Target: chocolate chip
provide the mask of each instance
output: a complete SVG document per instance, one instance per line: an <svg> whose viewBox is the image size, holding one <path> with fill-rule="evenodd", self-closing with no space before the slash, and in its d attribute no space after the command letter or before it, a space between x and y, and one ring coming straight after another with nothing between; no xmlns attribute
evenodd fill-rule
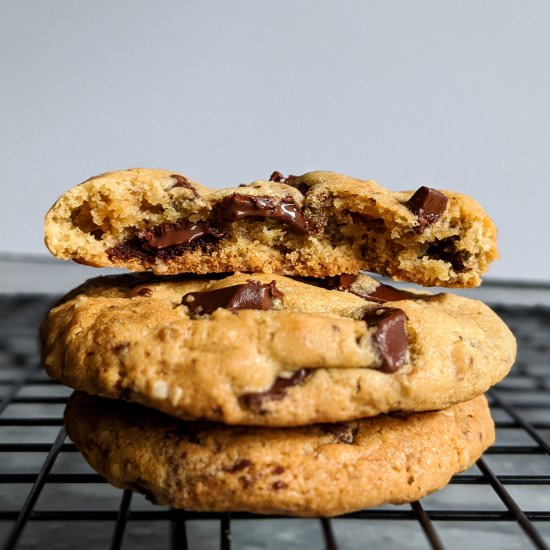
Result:
<svg viewBox="0 0 550 550"><path fill-rule="evenodd" d="M272 484L272 489L277 491L280 490L284 489L288 487L288 484L285 483L280 481L277 481Z"/></svg>
<svg viewBox="0 0 550 550"><path fill-rule="evenodd" d="M369 327L377 327L372 339L382 358L382 364L381 371L388 373L395 372L406 361L408 345L408 338L406 324L407 318L405 312L400 309L387 307L380 307L366 312L361 319L366 322Z"/></svg>
<svg viewBox="0 0 550 550"><path fill-rule="evenodd" d="M232 473L238 472L246 468L250 467L252 464L251 460L246 459L242 459L237 461L230 467L223 469L226 471Z"/></svg>
<svg viewBox="0 0 550 550"><path fill-rule="evenodd" d="M186 177L178 174L173 174L170 176L176 180L176 183L172 186L174 187L178 187L189 188L189 183Z"/></svg>
<svg viewBox="0 0 550 550"><path fill-rule="evenodd" d="M138 290L137 295L144 297L148 297L152 296L152 290L149 288L145 287Z"/></svg>
<svg viewBox="0 0 550 550"><path fill-rule="evenodd" d="M180 222L171 224L169 223L162 224L149 231L144 231L137 234L137 237L145 241L147 246L156 249L161 249L177 245L188 245L192 243L196 240L206 235L211 235L217 238L222 236L220 231L203 223Z"/></svg>
<svg viewBox="0 0 550 550"><path fill-rule="evenodd" d="M283 182L284 184L285 179L284 175L279 171L275 170L271 175L269 179L269 181L278 182L278 183Z"/></svg>
<svg viewBox="0 0 550 550"><path fill-rule="evenodd" d="M348 290L351 286L357 279L357 275L353 274L340 274L340 275L324 278L324 286L328 289Z"/></svg>
<svg viewBox="0 0 550 550"><path fill-rule="evenodd" d="M347 291L364 299L375 302L382 303L389 301L394 301L420 298L421 296L413 293L397 289L389 285L379 284L373 291L368 292L358 287L352 287L353 283L357 280L357 275L351 274L342 274L337 276L325 278L323 284L326 288Z"/></svg>
<svg viewBox="0 0 550 550"><path fill-rule="evenodd" d="M281 183L293 186L296 186L295 182L297 178L296 176L292 175L285 177L281 172L276 170L271 175L269 179L269 181L278 182L276 183Z"/></svg>
<svg viewBox="0 0 550 550"><path fill-rule="evenodd" d="M285 184L293 187L297 189L305 196L309 190L309 186L304 183L298 183L295 181L299 178L293 175L290 175L286 177L279 171L275 171L270 175L269 181L272 181Z"/></svg>
<svg viewBox="0 0 550 550"><path fill-rule="evenodd" d="M424 296L395 288L389 285L381 284L369 293L362 293L351 291L354 293L362 297L371 301L382 303L390 301L408 300L421 298Z"/></svg>
<svg viewBox="0 0 550 550"><path fill-rule="evenodd" d="M335 437L339 442L347 444L353 444L355 440L355 437L359 430L359 426L351 426L342 422L337 424L326 424L321 426L322 431L331 435Z"/></svg>
<svg viewBox="0 0 550 550"><path fill-rule="evenodd" d="M183 296L181 303L187 306L192 314L209 314L219 308L235 310L249 309L264 310L268 310L273 308L273 302L274 298L281 298L285 295L276 287L275 281L266 284L262 284L257 281L249 280L244 284L235 285L210 291L200 291L188 293Z"/></svg>
<svg viewBox="0 0 550 550"><path fill-rule="evenodd" d="M465 250L461 250L457 248L458 236L452 236L445 239L438 240L430 245L427 250L426 255L429 257L450 263L452 266L454 271L458 273L464 271L466 263L470 257L470 253Z"/></svg>
<svg viewBox="0 0 550 550"><path fill-rule="evenodd" d="M285 468L279 465L274 467L271 473L273 474L271 475L280 475L285 472Z"/></svg>
<svg viewBox="0 0 550 550"><path fill-rule="evenodd" d="M286 393L286 389L293 386L300 385L312 375L313 370L303 368L294 372L291 377L287 378L282 377L278 377L273 384L268 390L261 392L253 392L242 395L240 399L244 406L250 409L255 413L259 414L262 413L263 405L264 401L275 401L283 399Z"/></svg>
<svg viewBox="0 0 550 550"><path fill-rule="evenodd" d="M447 196L435 189L424 186L419 188L405 204L413 213L417 215L418 221L417 232L422 233L427 226L437 221L445 210L448 200Z"/></svg>
<svg viewBox="0 0 550 550"><path fill-rule="evenodd" d="M171 177L175 179L176 183L171 187L174 188L178 188L178 187L190 189L193 193L195 197L196 197L200 196L196 189L187 179L187 178L181 175L177 174L172 174Z"/></svg>
<svg viewBox="0 0 550 550"><path fill-rule="evenodd" d="M223 198L215 207L215 218L221 222L231 222L242 219L249 218L266 218L279 220L287 224L296 232L302 234L307 233L307 228L306 219L292 198L289 196L278 198L263 196L233 194Z"/></svg>
<svg viewBox="0 0 550 550"><path fill-rule="evenodd" d="M349 212L350 215L354 223L360 225L362 229L363 229L371 233L377 233L382 234L387 232L385 223L383 219L368 215L355 212Z"/></svg>

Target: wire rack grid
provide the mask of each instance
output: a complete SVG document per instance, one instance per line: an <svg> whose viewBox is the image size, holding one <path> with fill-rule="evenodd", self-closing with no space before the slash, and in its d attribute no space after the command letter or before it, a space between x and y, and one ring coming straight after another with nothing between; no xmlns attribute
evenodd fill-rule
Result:
<svg viewBox="0 0 550 550"><path fill-rule="evenodd" d="M541 307L493 306L515 333L519 346L518 360L510 375L488 394L497 428L497 443L468 471L454 476L448 487L410 505L388 506L365 510L332 519L308 520L238 513L200 513L151 505L141 495L115 489L87 466L74 446L67 438L62 425L63 408L70 390L47 378L40 366L37 328L53 297L45 295L7 295L0 298L0 543L3 549L47 547L53 549L81 547L88 549L104 548L243 549L356 548L461 548L474 542L481 548L548 548L550 544L550 309Z"/></svg>

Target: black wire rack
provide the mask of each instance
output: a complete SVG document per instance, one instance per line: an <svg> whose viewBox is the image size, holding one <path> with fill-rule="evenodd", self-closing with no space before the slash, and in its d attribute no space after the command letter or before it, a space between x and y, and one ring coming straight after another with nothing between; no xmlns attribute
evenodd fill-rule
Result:
<svg viewBox="0 0 550 550"><path fill-rule="evenodd" d="M480 548L547 548L550 544L550 309L540 307L494 306L517 336L519 347L518 360L511 374L488 394L497 428L497 443L468 471L455 476L446 488L410 505L388 506L365 510L332 519L300 519L237 513L200 513L151 505L141 495L115 489L87 466L75 447L67 438L62 425L63 408L70 390L48 379L40 367L37 328L53 297L43 295L0 296L0 542L5 550L16 548L147 548L199 549L222 548L270 549L317 548L461 548L474 542Z"/></svg>

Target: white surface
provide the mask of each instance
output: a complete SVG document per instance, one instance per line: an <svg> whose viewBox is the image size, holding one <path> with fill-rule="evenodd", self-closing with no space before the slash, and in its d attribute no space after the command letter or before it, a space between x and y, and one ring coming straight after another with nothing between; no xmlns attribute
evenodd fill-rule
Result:
<svg viewBox="0 0 550 550"><path fill-rule="evenodd" d="M49 2L4 0L0 4L0 158L2 197L0 208L0 251L43 252L41 222L46 209L65 189L99 172L139 165L178 170L208 186L232 185L268 176L275 168L289 174L327 168L363 178L373 178L391 189L414 188L422 184L458 190L476 197L492 216L500 230L501 260L490 270L491 277L550 280L550 255L541 253L549 227L547 213L550 196L548 177L550 72L548 68L550 49L550 3L545 1L392 1L282 0L275 2L248 0L190 2L131 0L58 0Z"/></svg>

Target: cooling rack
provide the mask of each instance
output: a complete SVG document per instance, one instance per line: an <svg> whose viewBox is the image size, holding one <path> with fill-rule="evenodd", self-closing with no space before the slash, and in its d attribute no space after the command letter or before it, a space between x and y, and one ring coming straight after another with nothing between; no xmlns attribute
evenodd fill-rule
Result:
<svg viewBox="0 0 550 550"><path fill-rule="evenodd" d="M62 411L70 390L46 378L40 367L37 326L53 298L46 295L7 295L0 298L0 543L4 549L46 547L50 549L75 548L96 549L111 548L223 549L374 548L460 548L473 543L480 548L548 548L550 539L550 309L545 307L493 306L515 332L519 345L518 360L511 375L488 394L497 428L497 443L468 471L455 476L446 488L410 505L388 506L361 511L334 519L298 519L237 513L227 514L190 512L151 505L140 495L114 489L87 466L62 429Z"/></svg>

